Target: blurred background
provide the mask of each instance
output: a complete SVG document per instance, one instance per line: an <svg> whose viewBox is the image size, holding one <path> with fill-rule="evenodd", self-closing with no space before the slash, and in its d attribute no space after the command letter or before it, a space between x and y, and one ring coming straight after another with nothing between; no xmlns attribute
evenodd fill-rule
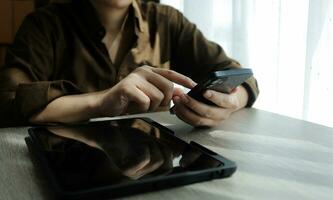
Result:
<svg viewBox="0 0 333 200"><path fill-rule="evenodd" d="M1 15L0 20L0 65L3 65L5 52L6 47L12 42L13 38L23 19L26 15L28 13L32 11L34 7L34 1L32 0L0 0L0 11Z"/></svg>
<svg viewBox="0 0 333 200"><path fill-rule="evenodd" d="M333 32L333 0L204 0L161 0L161 3L170 5L183 12L185 16L197 25L207 38L220 44L230 57L237 59L244 67L252 68L259 83L261 93L254 107L264 110L333 127L333 69ZM17 30L26 14L47 3L49 0L0 0L0 65L2 65L6 47L11 43Z"/></svg>
<svg viewBox="0 0 333 200"><path fill-rule="evenodd" d="M259 99L253 107L333 127L333 18L333 0L327 0L207 0L161 0L163 4L168 4L180 10L187 17L199 27L207 38L218 43L224 48L228 55L238 60L243 66L252 68L259 83L260 92Z"/></svg>

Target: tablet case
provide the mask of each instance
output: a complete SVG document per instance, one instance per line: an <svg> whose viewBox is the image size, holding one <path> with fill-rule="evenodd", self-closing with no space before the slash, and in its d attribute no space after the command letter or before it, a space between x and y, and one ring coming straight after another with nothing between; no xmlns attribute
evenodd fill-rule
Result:
<svg viewBox="0 0 333 200"><path fill-rule="evenodd" d="M56 179L49 166L46 158L41 151L41 146L36 142L35 131L38 127L28 129L30 136L25 138L26 143L30 152L35 156L37 163L35 164L39 164L49 180L51 186L54 191L57 198L62 199L96 199L115 198L153 191L191 184L210 180L230 177L236 170L236 163L212 151L197 143L192 141L189 143L192 147L217 160L223 163L221 166L214 168L195 171L190 171L178 174L174 174L166 176L156 177L152 177L127 183L122 183L115 185L106 186L78 191L64 191L57 182ZM140 118L158 127L166 130L175 137L172 131L169 129L148 118Z"/></svg>

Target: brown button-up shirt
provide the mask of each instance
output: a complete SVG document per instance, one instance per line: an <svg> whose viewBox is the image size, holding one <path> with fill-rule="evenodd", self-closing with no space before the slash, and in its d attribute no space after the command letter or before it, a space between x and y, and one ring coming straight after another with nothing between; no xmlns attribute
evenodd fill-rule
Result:
<svg viewBox="0 0 333 200"><path fill-rule="evenodd" d="M210 71L230 67L239 68L239 64L228 57L220 46L207 40L198 29L179 12L170 7L153 3L144 3L139 0L134 0L129 10L125 30L130 32L124 36L120 45L121 57L119 62L112 62L107 49L102 41L106 33L104 28L101 24L93 7L88 0L73 0L67 3L53 4L38 10L26 17L16 36L14 43L7 51L5 68L0 70L0 126L25 124L32 115L41 110L54 99L66 95L85 93L102 90L112 87L136 68L146 64L154 67L171 69L190 77L196 81L201 81ZM255 100L258 93L258 89L254 78L250 78L244 85L249 94L249 101L247 106L251 106Z"/></svg>

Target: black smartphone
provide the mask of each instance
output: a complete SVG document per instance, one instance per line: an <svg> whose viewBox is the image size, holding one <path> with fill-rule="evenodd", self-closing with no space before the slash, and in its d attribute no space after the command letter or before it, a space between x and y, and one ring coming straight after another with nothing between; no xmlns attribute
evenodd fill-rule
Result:
<svg viewBox="0 0 333 200"><path fill-rule="evenodd" d="M29 137L25 138L29 149L35 156L37 162L44 171L56 196L61 199L96 199L113 198L162 189L231 176L236 170L235 163L212 151L194 142L188 143L176 137L171 130L147 118L133 118L127 119L102 121L66 126L44 127L37 127L29 129Z"/></svg>
<svg viewBox="0 0 333 200"><path fill-rule="evenodd" d="M208 78L198 84L188 92L188 95L193 98L201 102L205 103L209 105L214 105L214 103L206 99L203 95L204 92L209 89L224 93L231 93L233 89L245 82L248 78L250 78L253 74L252 70L247 68L242 68L238 69L230 69L219 71L211 72Z"/></svg>

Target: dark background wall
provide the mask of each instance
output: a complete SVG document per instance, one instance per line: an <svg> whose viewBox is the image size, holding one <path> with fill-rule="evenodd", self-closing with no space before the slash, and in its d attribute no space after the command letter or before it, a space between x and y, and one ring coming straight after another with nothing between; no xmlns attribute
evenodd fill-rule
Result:
<svg viewBox="0 0 333 200"><path fill-rule="evenodd" d="M0 14L1 12L0 21L0 66L3 65L4 59L5 51L8 45L10 45L13 39L16 32L21 24L21 23L25 16L33 10L34 6L34 1L32 0L0 0Z"/></svg>

